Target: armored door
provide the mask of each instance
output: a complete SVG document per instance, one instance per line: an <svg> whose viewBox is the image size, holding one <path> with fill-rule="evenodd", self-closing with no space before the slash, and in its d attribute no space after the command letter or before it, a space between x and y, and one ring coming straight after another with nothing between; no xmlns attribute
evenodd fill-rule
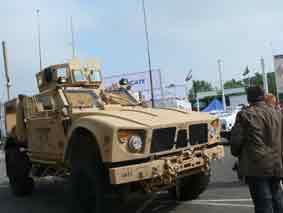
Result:
<svg viewBox="0 0 283 213"><path fill-rule="evenodd" d="M62 118L61 114L60 105L56 101L57 96L56 92L54 93L48 93L42 94L28 98L25 104L27 109L26 116L26 124L28 139L28 148L32 158L35 160L46 161L61 161L63 157L64 148L66 140L66 135L62 123Z"/></svg>

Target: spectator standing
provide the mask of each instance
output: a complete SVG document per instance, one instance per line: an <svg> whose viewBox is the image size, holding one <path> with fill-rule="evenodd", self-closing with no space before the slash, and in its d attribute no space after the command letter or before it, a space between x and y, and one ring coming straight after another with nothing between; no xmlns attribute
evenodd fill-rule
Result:
<svg viewBox="0 0 283 213"><path fill-rule="evenodd" d="M280 180L283 176L282 159L282 153L283 149L282 142L282 114L274 108L265 103L264 91L259 87L251 87L247 89L247 96L249 104L250 105L237 114L236 122L232 130L231 139L231 153L235 156L239 158L239 171L241 175L245 176L253 202L255 206L255 213L283 213L283 207L282 190Z"/></svg>
<svg viewBox="0 0 283 213"><path fill-rule="evenodd" d="M265 103L271 106L276 108L277 104L276 98L273 94L269 93L270 94L265 95L264 99Z"/></svg>

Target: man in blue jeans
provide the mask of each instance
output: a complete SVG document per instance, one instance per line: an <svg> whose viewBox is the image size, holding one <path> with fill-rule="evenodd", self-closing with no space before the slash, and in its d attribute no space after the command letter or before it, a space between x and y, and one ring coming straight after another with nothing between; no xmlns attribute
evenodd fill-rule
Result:
<svg viewBox="0 0 283 213"><path fill-rule="evenodd" d="M264 91L259 87L251 87L247 89L247 96L249 104L250 105L237 114L236 122L232 130L231 137L231 153L235 156L239 158L239 171L242 176L245 176L255 208L255 213L283 213L283 197L281 184L281 180L283 176L282 155L283 151L282 138L282 116L280 112L276 110L272 106L268 105L264 102Z"/></svg>

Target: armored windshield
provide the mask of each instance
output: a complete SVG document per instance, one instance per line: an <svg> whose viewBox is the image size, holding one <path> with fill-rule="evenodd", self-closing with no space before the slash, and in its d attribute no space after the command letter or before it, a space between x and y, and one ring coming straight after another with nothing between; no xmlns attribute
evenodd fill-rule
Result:
<svg viewBox="0 0 283 213"><path fill-rule="evenodd" d="M66 97L71 107L76 108L92 108L97 106L98 104L98 98L96 94L93 91L89 90L74 90L67 89L65 92Z"/></svg>

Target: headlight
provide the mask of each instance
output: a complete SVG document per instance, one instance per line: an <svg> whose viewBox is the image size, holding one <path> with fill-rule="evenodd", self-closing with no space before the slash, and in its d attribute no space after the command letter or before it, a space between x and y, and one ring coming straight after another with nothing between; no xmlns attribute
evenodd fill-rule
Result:
<svg viewBox="0 0 283 213"><path fill-rule="evenodd" d="M128 145L128 149L132 152L136 153L137 152L141 152L143 148L143 142L141 137L137 135L132 135L134 136L131 136L127 145Z"/></svg>
<svg viewBox="0 0 283 213"><path fill-rule="evenodd" d="M143 151L145 143L145 131L143 130L120 130L118 133L118 139L121 144L124 145L127 150L133 153L138 153Z"/></svg>

